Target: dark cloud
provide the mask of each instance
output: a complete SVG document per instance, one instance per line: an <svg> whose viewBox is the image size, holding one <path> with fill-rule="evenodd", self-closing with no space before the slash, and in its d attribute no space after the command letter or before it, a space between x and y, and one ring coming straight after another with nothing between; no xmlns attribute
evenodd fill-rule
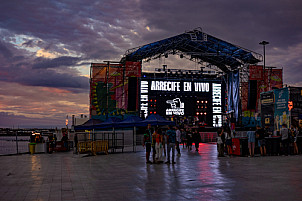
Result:
<svg viewBox="0 0 302 201"><path fill-rule="evenodd" d="M0 56L2 56L4 58L11 58L13 55L9 48L7 46L5 42L4 44L4 42L0 40L0 54L1 52Z"/></svg>
<svg viewBox="0 0 302 201"><path fill-rule="evenodd" d="M62 89L66 88L72 91L77 92L88 92L89 86L89 80L87 77L68 74L66 73L58 73L53 70L43 69L35 69L31 70L19 68L17 69L11 68L6 71L7 76L0 77L0 81L14 82L29 86L42 86L47 87L62 88Z"/></svg>
<svg viewBox="0 0 302 201"><path fill-rule="evenodd" d="M18 76L17 78L19 82L25 85L36 86L54 87L57 88L67 88L82 89L88 91L89 85L89 79L85 77L81 76L71 76L73 75L55 73L54 71L46 70L39 70L37 71L33 71L33 73L22 76Z"/></svg>
<svg viewBox="0 0 302 201"><path fill-rule="evenodd" d="M56 72L55 68L56 69L63 67L70 67L72 68L76 66L78 61L81 61L81 59L76 57L59 57L54 59L40 58L32 59L34 58L28 58L21 55L14 55L20 53L18 49L2 41L2 44L0 41L0 61L3 63L0 67L0 81L13 82L31 86L43 86L48 87L67 88L74 92L87 91L89 86L89 78L82 76L80 76L78 71L74 70L66 70L62 72Z"/></svg>
<svg viewBox="0 0 302 201"><path fill-rule="evenodd" d="M50 68L56 68L64 66L76 66L78 61L82 60L81 59L76 57L64 56L60 57L58 57L53 59L45 58L39 58L35 59L35 61L36 63L32 66L34 70L36 68L41 68L45 69Z"/></svg>

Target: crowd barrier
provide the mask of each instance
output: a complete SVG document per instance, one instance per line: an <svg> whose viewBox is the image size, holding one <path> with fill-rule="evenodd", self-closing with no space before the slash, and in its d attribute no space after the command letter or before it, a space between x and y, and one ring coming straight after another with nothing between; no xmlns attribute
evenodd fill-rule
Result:
<svg viewBox="0 0 302 201"><path fill-rule="evenodd" d="M200 132L201 140L201 142L216 142L217 140L217 132Z"/></svg>
<svg viewBox="0 0 302 201"><path fill-rule="evenodd" d="M107 154L109 149L111 154L115 152L119 149L123 152L125 145L124 133L122 132L93 132L89 133L85 132L77 132L79 149L78 149L80 153L85 150L93 153L94 152L93 147L94 146L93 142L95 142L97 148L98 147L106 147L107 152ZM104 148L100 148L102 153ZM104 142L106 142L106 145L104 145Z"/></svg>
<svg viewBox="0 0 302 201"><path fill-rule="evenodd" d="M101 140L99 141L92 141L82 142L78 142L77 149L79 153L93 153L91 154L96 155L98 153L105 152L103 153L108 154L108 141L106 140Z"/></svg>

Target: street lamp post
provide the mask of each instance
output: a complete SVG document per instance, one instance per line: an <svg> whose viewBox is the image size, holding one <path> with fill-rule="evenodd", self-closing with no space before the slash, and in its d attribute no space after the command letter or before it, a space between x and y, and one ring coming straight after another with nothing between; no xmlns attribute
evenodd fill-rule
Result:
<svg viewBox="0 0 302 201"><path fill-rule="evenodd" d="M263 81L264 79L265 75L264 77L265 73L265 46L269 44L269 42L265 41L263 41L258 44L263 45ZM269 87L268 88L270 87L270 83L268 83ZM268 77L270 76L269 74Z"/></svg>

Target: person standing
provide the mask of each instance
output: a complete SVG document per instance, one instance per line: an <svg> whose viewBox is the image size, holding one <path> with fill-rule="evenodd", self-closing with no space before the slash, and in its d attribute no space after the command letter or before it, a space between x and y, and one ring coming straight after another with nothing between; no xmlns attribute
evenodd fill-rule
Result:
<svg viewBox="0 0 302 201"><path fill-rule="evenodd" d="M181 155L180 150L181 135L181 131L180 131L179 127L177 127L176 134L176 147L178 156L180 156Z"/></svg>
<svg viewBox="0 0 302 201"><path fill-rule="evenodd" d="M255 131L252 131L251 127L250 129L247 133L248 143L249 153L249 157L254 157L255 141Z"/></svg>
<svg viewBox="0 0 302 201"><path fill-rule="evenodd" d="M201 142L201 138L200 134L199 134L197 129L196 128L193 134L193 140L195 144L196 153L197 152L199 151L199 143Z"/></svg>
<svg viewBox="0 0 302 201"><path fill-rule="evenodd" d="M150 158L151 146L151 139L152 135L151 126L149 123L146 131L144 135L143 144L143 145L146 149L146 163L151 164L153 163L148 159Z"/></svg>
<svg viewBox="0 0 302 201"><path fill-rule="evenodd" d="M227 148L227 152L228 156L231 156L232 152L233 154L232 143L232 137L233 139L232 133L230 127L226 127L225 136L225 143L227 147L225 148Z"/></svg>
<svg viewBox="0 0 302 201"><path fill-rule="evenodd" d="M155 160L156 154L156 150L155 146L156 142L156 138L157 130L154 130L153 134L152 135L151 140L152 154L153 163L156 163L156 158Z"/></svg>
<svg viewBox="0 0 302 201"><path fill-rule="evenodd" d="M218 122L219 124L219 120L218 116L216 116L215 121L215 127L218 127L219 126Z"/></svg>
<svg viewBox="0 0 302 201"><path fill-rule="evenodd" d="M158 127L155 132L156 133L155 136L155 148L156 156L155 158L156 162L162 162L162 154L163 150L162 141L163 141L161 133Z"/></svg>
<svg viewBox="0 0 302 201"><path fill-rule="evenodd" d="M286 124L283 124L281 130L280 129L281 139L283 151L283 154L288 155L289 153L289 129L288 129Z"/></svg>
<svg viewBox="0 0 302 201"><path fill-rule="evenodd" d="M294 154L298 154L299 153L297 144L298 128L297 126L292 125L291 133L292 135L294 150Z"/></svg>
<svg viewBox="0 0 302 201"><path fill-rule="evenodd" d="M222 138L222 137L224 134L224 132L223 127L221 128L219 128L217 132L217 143L218 153L218 157L224 157L224 144Z"/></svg>
<svg viewBox="0 0 302 201"><path fill-rule="evenodd" d="M168 158L167 156L167 161L164 163L169 164L170 164L170 153L172 149L172 164L175 164L175 148L176 136L176 132L171 128L173 127L169 126L169 130L166 132L167 140L167 144L168 148L167 152Z"/></svg>
<svg viewBox="0 0 302 201"><path fill-rule="evenodd" d="M256 136L258 139L258 145L260 148L260 150L261 156L265 156L266 154L266 144L264 136L265 134L265 130L258 125L257 128L256 133L255 131Z"/></svg>
<svg viewBox="0 0 302 201"><path fill-rule="evenodd" d="M183 129L181 129L181 141L183 145L183 148L185 148L186 145L187 148L187 145L184 144L186 144L186 131Z"/></svg>
<svg viewBox="0 0 302 201"><path fill-rule="evenodd" d="M166 131L161 130L161 133L160 133L162 136L162 147L164 155L163 158L167 157L166 156L166 142L167 142L165 133Z"/></svg>
<svg viewBox="0 0 302 201"><path fill-rule="evenodd" d="M62 138L61 137L61 142L63 142L64 150L67 151L68 151L69 147L68 146L68 138L67 134L64 134Z"/></svg>
<svg viewBox="0 0 302 201"><path fill-rule="evenodd" d="M74 138L74 143L75 153L78 153L78 145L77 147L78 143L78 140L77 133L75 133Z"/></svg>
<svg viewBox="0 0 302 201"><path fill-rule="evenodd" d="M192 137L192 133L190 128L188 128L186 133L187 147L190 152L192 149L192 140L193 142Z"/></svg>

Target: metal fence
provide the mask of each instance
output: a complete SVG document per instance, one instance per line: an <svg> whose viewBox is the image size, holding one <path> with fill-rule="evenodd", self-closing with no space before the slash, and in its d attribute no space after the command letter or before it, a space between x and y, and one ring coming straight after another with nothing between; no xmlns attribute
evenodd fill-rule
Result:
<svg viewBox="0 0 302 201"><path fill-rule="evenodd" d="M216 142L217 140L217 132L200 132L201 140L201 142Z"/></svg>
<svg viewBox="0 0 302 201"><path fill-rule="evenodd" d="M112 153L120 151L122 152L127 151L136 151L136 146L138 143L142 144L142 136L140 135L135 135L133 131L134 130L124 130L120 131L114 131L116 132L110 131L101 131L81 132L75 132L77 133L78 141L81 142L93 141L104 140L108 141L108 149L110 153Z"/></svg>
<svg viewBox="0 0 302 201"><path fill-rule="evenodd" d="M6 136L0 136L0 155L7 155L16 154L27 153L29 152L28 145L30 138L29 136L10 136L4 135Z"/></svg>

